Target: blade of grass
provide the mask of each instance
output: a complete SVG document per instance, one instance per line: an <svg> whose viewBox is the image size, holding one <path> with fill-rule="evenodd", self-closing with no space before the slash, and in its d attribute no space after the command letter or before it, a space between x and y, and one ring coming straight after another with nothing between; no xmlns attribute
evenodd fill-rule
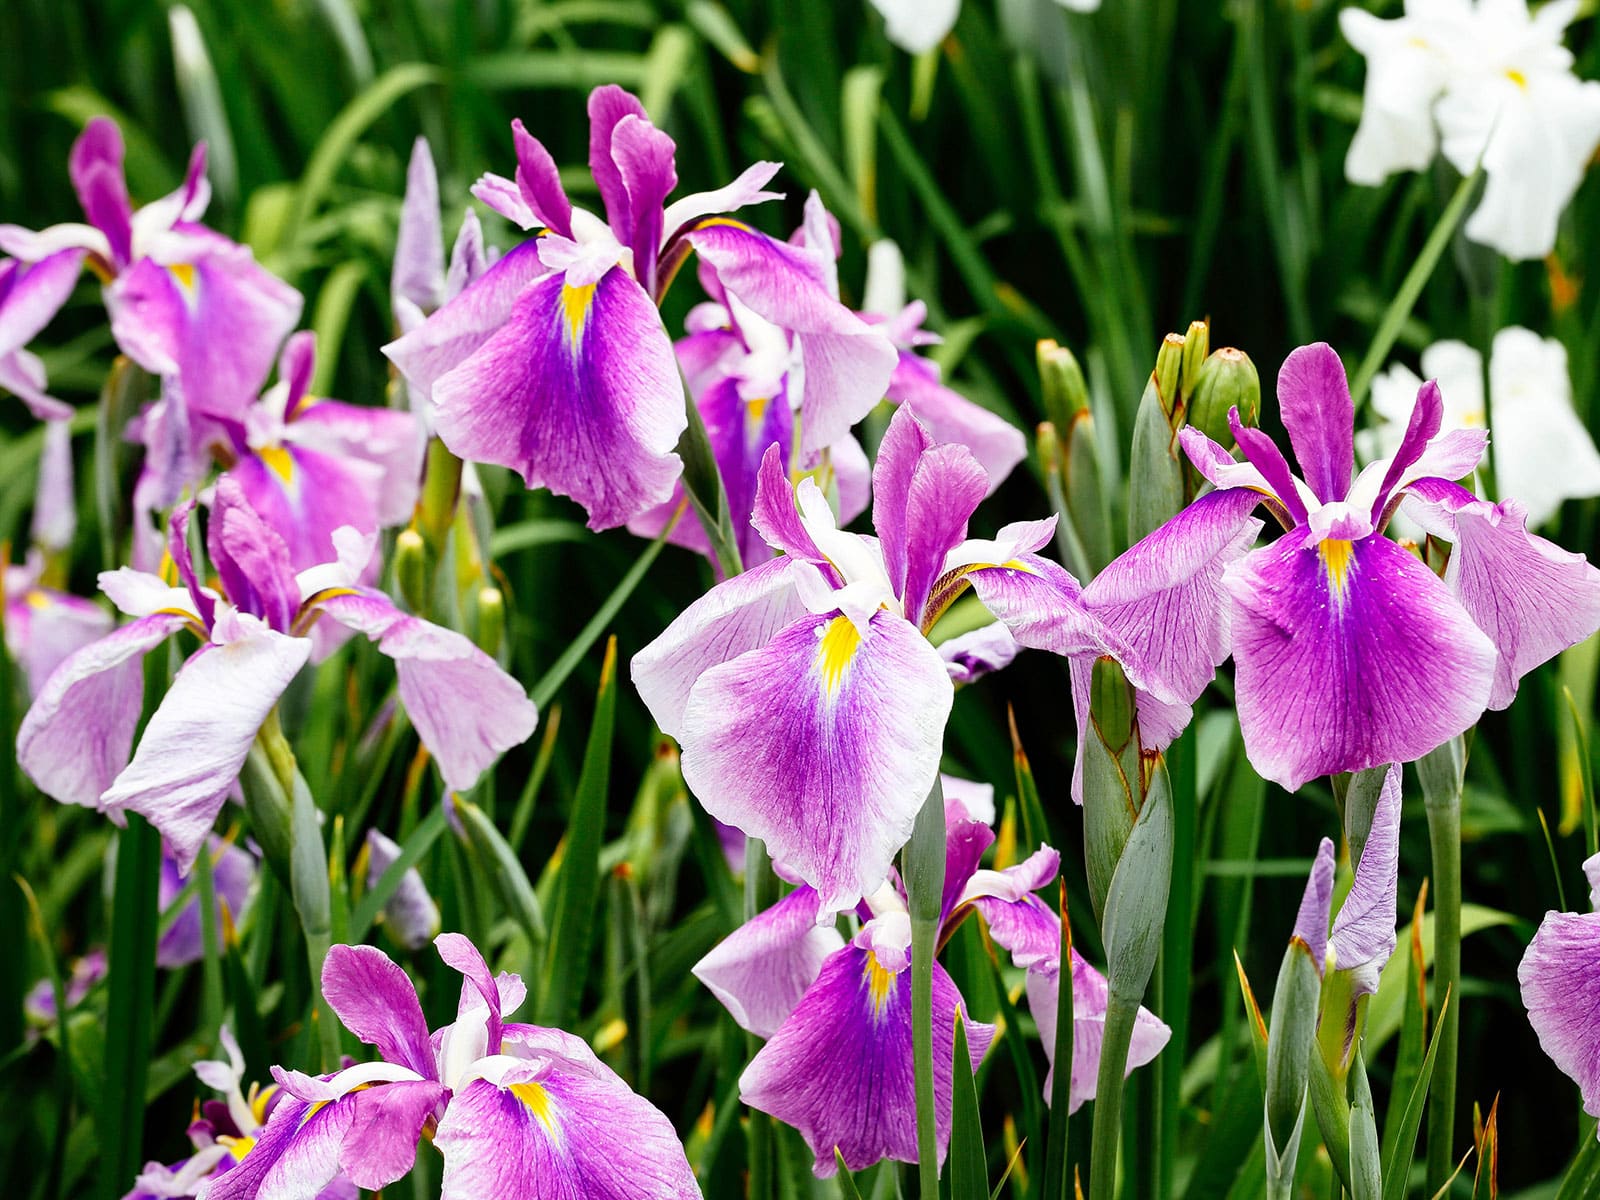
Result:
<svg viewBox="0 0 1600 1200"><path fill-rule="evenodd" d="M948 1152L948 1169L952 1197L981 1197L988 1194L987 1166L976 1080L970 1068L970 1058L963 1014L958 1006L954 1021L953 1089L951 1128Z"/></svg>

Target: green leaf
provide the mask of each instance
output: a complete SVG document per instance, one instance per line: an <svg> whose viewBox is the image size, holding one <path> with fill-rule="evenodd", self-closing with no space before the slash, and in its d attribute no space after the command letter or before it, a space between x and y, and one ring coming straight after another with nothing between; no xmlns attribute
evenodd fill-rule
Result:
<svg viewBox="0 0 1600 1200"><path fill-rule="evenodd" d="M581 1000L590 962L590 941L599 888L599 853L604 831L617 693L616 639L609 638L602 665L595 713L564 841L553 907L545 975L546 983L539 1010L544 1024L567 1027Z"/></svg>
<svg viewBox="0 0 1600 1200"><path fill-rule="evenodd" d="M1416 1080L1406 1101L1394 1150L1384 1167L1382 1200L1404 1200L1418 1133L1422 1119L1439 1044L1444 1012L1441 1007L1440 1018ZM1446 997L1445 1004L1451 1004L1452 998Z"/></svg>
<svg viewBox="0 0 1600 1200"><path fill-rule="evenodd" d="M469 854L476 867L488 880L503 906L516 922L527 942L530 956L537 955L546 943L546 931L541 910L533 888L514 850L481 808L467 800L457 798L455 805Z"/></svg>
<svg viewBox="0 0 1600 1200"><path fill-rule="evenodd" d="M1382 1191L1380 1149L1377 1132L1374 1103L1361 1052L1358 1045L1353 1061L1352 1070L1355 1086L1349 1131L1350 1176L1349 1189L1353 1200L1381 1200Z"/></svg>
<svg viewBox="0 0 1600 1200"><path fill-rule="evenodd" d="M948 1154L948 1168L952 1197L980 1197L988 1194L987 1165L976 1083L971 1067L963 1014L958 1006L954 1021L954 1039L952 1120Z"/></svg>
<svg viewBox="0 0 1600 1200"><path fill-rule="evenodd" d="M846 1200L862 1200L862 1196L852 1174L846 1165L841 1150L836 1145L834 1153L838 1169L838 1176L841 1191Z"/></svg>
<svg viewBox="0 0 1600 1200"><path fill-rule="evenodd" d="M937 777L915 820L911 839L902 855L902 874L908 888L912 941L913 1035L919 1177L922 1195L930 1198L938 1194L938 1166L936 1150L931 1005L932 978L946 866L946 833L942 785Z"/></svg>

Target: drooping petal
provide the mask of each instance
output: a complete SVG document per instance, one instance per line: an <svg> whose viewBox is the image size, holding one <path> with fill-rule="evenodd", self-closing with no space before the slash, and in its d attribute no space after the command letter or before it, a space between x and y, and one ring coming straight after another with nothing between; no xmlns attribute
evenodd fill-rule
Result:
<svg viewBox="0 0 1600 1200"><path fill-rule="evenodd" d="M573 498L587 510L591 529L611 528L669 498L682 466L673 450L686 424L682 386L660 315L642 289L622 269L612 268L591 288L574 288L559 275L536 282L518 297L503 325L461 363L433 382L434 420L441 437L460 457L515 468L530 488L543 487ZM495 277L493 269L477 287Z"/></svg>
<svg viewBox="0 0 1600 1200"><path fill-rule="evenodd" d="M1104 977L1074 950L1072 954L1073 1020L1073 1052L1068 1111L1073 1113L1086 1101L1095 1098L1108 998L1108 985ZM1052 1068L1044 1083L1046 1101L1051 1096L1059 998L1059 959L1037 963L1028 970L1026 985L1029 1005ZM1141 1005L1137 1015L1128 1054L1127 1074L1153 1060L1170 1038L1171 1029Z"/></svg>
<svg viewBox="0 0 1600 1200"><path fill-rule="evenodd" d="M1122 647L1113 634L1083 606L1078 582L1059 564L1027 551L1011 557L971 566L963 575L985 606L1005 626L1020 645L1064 655L1103 653L1109 643ZM930 608L940 601L936 593Z"/></svg>
<svg viewBox="0 0 1600 1200"><path fill-rule="evenodd" d="M1600 572L1581 555L1571 553L1528 531L1526 510L1514 499L1493 505L1441 480L1426 480L1414 486L1411 493L1424 503L1413 510L1425 526L1444 524L1455 542L1444 579L1469 615L1500 651L1487 706L1497 710L1507 707L1515 697L1520 679L1532 669L1600 629Z"/></svg>
<svg viewBox="0 0 1600 1200"><path fill-rule="evenodd" d="M1495 649L1444 584L1416 558L1383 537L1308 545L1295 534L1250 554L1229 568L1224 581L1235 602L1233 636L1238 710L1249 759L1260 774L1291 791L1317 776L1416 759L1475 723L1488 700L1496 662Z"/></svg>
<svg viewBox="0 0 1600 1200"><path fill-rule="evenodd" d="M770 1038L788 1018L803 995L815 981L827 957L843 948L845 942L832 925L817 925L818 897L813 888L802 885L776 904L738 928L695 964L691 972L716 996L740 1027L761 1038Z"/></svg>
<svg viewBox="0 0 1600 1200"><path fill-rule="evenodd" d="M249 249L210 233L184 237L184 251L194 258L163 264L145 257L120 275L105 291L114 336L122 350L153 374L181 376L189 407L212 416L240 419L270 371L281 343L300 317L301 294L257 264Z"/></svg>
<svg viewBox="0 0 1600 1200"><path fill-rule="evenodd" d="M213 835L207 842L204 856L213 872L217 928L221 930L223 905L235 920L240 915L255 877L255 857L247 851ZM195 895L165 928L157 944L157 966L172 969L200 961L205 951L200 898ZM158 901L165 918L167 910L184 886L177 864L168 851L163 856Z"/></svg>
<svg viewBox="0 0 1600 1200"><path fill-rule="evenodd" d="M84 250L74 248L59 251L34 264L10 263L0 264L0 358L24 348L46 327L70 296L79 276L84 258Z"/></svg>
<svg viewBox="0 0 1600 1200"><path fill-rule="evenodd" d="M34 587L6 597L5 628L5 646L25 672L29 697L39 697L52 673L72 654L108 635L114 623L111 614L94 602L65 593Z"/></svg>
<svg viewBox="0 0 1600 1200"><path fill-rule="evenodd" d="M981 913L994 941L1009 952L1015 965L1024 969L1048 958L1059 958L1061 938L1061 917L1054 907L1033 894L1053 881L1059 873L1060 855L1053 848L1041 845L1027 860L1001 871L980 870L967 882L960 903L969 903Z"/></svg>
<svg viewBox="0 0 1600 1200"><path fill-rule="evenodd" d="M437 174L427 138L419 135L414 142L408 166L391 276L391 298L407 301L423 312L431 312L443 302L444 269L443 242Z"/></svg>
<svg viewBox="0 0 1600 1200"><path fill-rule="evenodd" d="M238 775L257 733L280 696L310 655L310 641L271 630L253 617L219 606L212 641L182 667L145 729L134 757L101 797L105 809L134 811L149 820L170 842L181 871L187 873Z"/></svg>
<svg viewBox="0 0 1600 1200"><path fill-rule="evenodd" d="M665 1115L633 1091L576 1037L530 1027L528 1043L518 1047L523 1058L495 1057L479 1065L482 1075L455 1092L434 1140L444 1159L441 1200L480 1200L485 1197L515 1197L526 1200L697 1200L701 1194L677 1135Z"/></svg>
<svg viewBox="0 0 1600 1200"><path fill-rule="evenodd" d="M163 612L139 618L71 655L49 677L24 717L17 735L17 762L43 792L64 803L96 807L107 788L127 764L140 714L144 687L143 656L192 620L187 614Z"/></svg>
<svg viewBox="0 0 1600 1200"><path fill-rule="evenodd" d="M801 249L773 240L732 219L714 218L701 224L688 237L703 259L711 264L725 289L762 318L795 335L803 368L803 385L800 390L801 452L811 454L841 439L883 397L898 356L892 344L879 331L846 309L832 294L818 264Z"/></svg>
<svg viewBox="0 0 1600 1200"><path fill-rule="evenodd" d="M632 660L631 677L657 725L670 736L683 740L684 715L694 683L710 668L770 642L776 634L806 614L792 582L793 561L784 557L762 564L720 584L690 606Z"/></svg>
<svg viewBox="0 0 1600 1200"><path fill-rule="evenodd" d="M1401 770L1398 763L1390 768L1384 780L1364 850L1355 870L1352 886L1335 918L1329 938L1333 969L1356 971L1355 996L1375 992L1380 972L1394 951L1397 941L1399 838L1401 797Z"/></svg>
<svg viewBox="0 0 1600 1200"><path fill-rule="evenodd" d="M878 887L887 874L893 856L909 838L915 816L934 781L953 690L938 654L906 621L881 610L871 617L865 637L846 616L808 616L788 626L768 643L705 671L691 689L682 722L683 771L688 784L711 815L765 841L770 853L818 890L823 906L841 911Z"/></svg>
<svg viewBox="0 0 1600 1200"><path fill-rule="evenodd" d="M437 1070L426 1024L414 986L406 972L375 946L333 945L324 959L321 975L322 995L343 1024L362 1042L374 1046L385 1061L408 1068L424 1078L437 1079Z"/></svg>
<svg viewBox="0 0 1600 1200"><path fill-rule="evenodd" d="M1517 969L1523 1002L1542 1049L1580 1088L1585 1112L1600 1116L1600 917L1590 914L1548 912Z"/></svg>
<svg viewBox="0 0 1600 1200"><path fill-rule="evenodd" d="M885 32L890 41L909 54L920 55L931 51L941 43L954 26L959 10L960 0L870 0L884 18L886 25Z"/></svg>
<svg viewBox="0 0 1600 1200"><path fill-rule="evenodd" d="M1293 936L1309 948L1312 961L1321 975L1326 956L1335 864L1334 846L1330 839L1324 837L1319 844L1297 914Z"/></svg>
<svg viewBox="0 0 1600 1200"><path fill-rule="evenodd" d="M984 676L1007 666L1022 648L1004 623L997 621L939 643L938 648L953 682L959 684L969 684Z"/></svg>
<svg viewBox="0 0 1600 1200"><path fill-rule="evenodd" d="M381 592L363 591L329 596L318 602L321 609L334 619L377 642L379 650L396 662L400 697L411 720L451 789L462 791L470 788L504 751L528 739L537 723L537 711L518 683L465 636L400 611Z"/></svg>
<svg viewBox="0 0 1600 1200"><path fill-rule="evenodd" d="M861 1170L884 1158L917 1162L910 970L887 970L869 949L852 946L831 956L795 1011L750 1063L740 1079L741 1101L798 1129L814 1153L814 1174L825 1179L836 1173L835 1147L851 1170ZM933 967L932 1034L937 1141L941 1162L949 1140L954 1061L954 1022L962 1012L971 1060L961 1068L975 1071L993 1037L994 1027L966 1020L962 998L947 973L936 962Z"/></svg>

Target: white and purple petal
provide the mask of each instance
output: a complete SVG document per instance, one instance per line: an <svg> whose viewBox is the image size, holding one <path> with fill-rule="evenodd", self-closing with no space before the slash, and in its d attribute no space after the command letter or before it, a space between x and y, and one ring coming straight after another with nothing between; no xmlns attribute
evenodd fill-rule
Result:
<svg viewBox="0 0 1600 1200"><path fill-rule="evenodd" d="M1542 1049L1580 1088L1585 1112L1600 1117L1600 915L1548 912L1517 968L1523 1002Z"/></svg>
<svg viewBox="0 0 1600 1200"><path fill-rule="evenodd" d="M694 965L691 972L716 996L740 1027L761 1038L770 1038L787 1019L820 972L826 959L844 947L844 940L831 925L817 925L818 896L810 886L801 886L764 912L739 927Z"/></svg>
<svg viewBox="0 0 1600 1200"><path fill-rule="evenodd" d="M1095 1098L1108 1000L1107 980L1074 950L1072 956L1073 1020L1073 1050L1068 1112L1074 1112L1085 1102ZM1052 1089L1059 995L1059 959L1037 963L1028 970L1026 985L1029 1008L1035 1018L1051 1069L1044 1082L1044 1094L1048 1102ZM1143 1006L1139 1007L1129 1048L1126 1074L1152 1061L1169 1040L1172 1030Z"/></svg>

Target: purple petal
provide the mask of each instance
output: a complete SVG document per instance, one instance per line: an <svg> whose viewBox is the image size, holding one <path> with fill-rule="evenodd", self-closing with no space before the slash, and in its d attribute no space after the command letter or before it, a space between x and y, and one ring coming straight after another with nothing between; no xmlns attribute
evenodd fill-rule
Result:
<svg viewBox="0 0 1600 1200"><path fill-rule="evenodd" d="M682 466L673 450L686 424L682 384L658 310L635 281L619 268L612 268L593 289L569 287L560 275L535 283L520 296L504 324L466 360L433 383L434 416L439 435L461 457L517 469L530 488L545 487L574 499L588 511L591 529L612 528L668 498Z"/></svg>
<svg viewBox="0 0 1600 1200"><path fill-rule="evenodd" d="M1440 480L1425 480L1411 490L1424 507L1418 515L1425 525L1441 526L1454 543L1444 580L1473 620L1500 651L1487 706L1498 711L1514 700L1521 677L1563 650L1588 638L1600 627L1600 572L1581 555L1573 554L1527 530L1527 509L1515 499L1492 505Z"/></svg>
<svg viewBox="0 0 1600 1200"><path fill-rule="evenodd" d="M264 454L241 457L223 477L240 491L250 510L284 548L285 560L291 571L306 570L336 558L333 531L346 525L370 536L380 529L375 496L386 482L381 468L370 462L339 458L301 447L266 447Z"/></svg>
<svg viewBox="0 0 1600 1200"><path fill-rule="evenodd" d="M783 194L764 190L765 186L781 168L781 164L773 162L758 162L745 169L732 183L714 191L695 193L682 197L666 207L663 220L663 228L669 240L690 225L707 216L736 211L746 205L784 198Z"/></svg>
<svg viewBox="0 0 1600 1200"><path fill-rule="evenodd" d="M31 534L34 545L44 550L69 551L77 527L70 426L65 422L52 421L45 425L44 442L40 453Z"/></svg>
<svg viewBox="0 0 1600 1200"><path fill-rule="evenodd" d="M1266 485L1264 494L1278 501L1296 524L1304 524L1307 519L1307 504L1300 484L1294 477L1285 458L1270 437L1258 429L1244 426L1239 420L1236 408L1229 412L1229 423L1236 442L1248 461ZM1248 486L1244 478L1236 478L1226 486Z"/></svg>
<svg viewBox="0 0 1600 1200"><path fill-rule="evenodd" d="M629 192L622 170L616 161L613 146L613 134L619 123L630 116L648 123L648 116L639 100L618 85L604 85L593 90L588 98L587 109L590 122L589 165L605 207L609 223L619 241L628 245L635 220L630 204Z"/></svg>
<svg viewBox="0 0 1600 1200"><path fill-rule="evenodd" d="M219 609L213 640L183 666L145 729L134 757L103 795L102 806L113 811L128 810L144 816L169 840L181 870L187 872L234 784L262 723L310 654L310 641L271 630L249 616Z"/></svg>
<svg viewBox="0 0 1600 1200"><path fill-rule="evenodd" d="M73 654L109 635L114 623L110 613L89 600L48 589L30 587L6 596L5 627L5 647L24 670L30 697L37 698L56 669Z"/></svg>
<svg viewBox="0 0 1600 1200"><path fill-rule="evenodd" d="M761 1038L770 1038L789 1017L807 989L814 983L826 959L844 947L844 940L832 925L817 925L818 896L810 886L802 886L737 929L694 965L691 972L718 998L740 1027Z"/></svg>
<svg viewBox="0 0 1600 1200"><path fill-rule="evenodd" d="M1108 1005L1107 980L1074 950L1072 954L1073 1018L1073 1045L1072 1076L1069 1093L1069 1112L1074 1112L1086 1101L1095 1099L1103 1035L1104 1018ZM1059 994L1059 959L1038 964L1029 969L1026 982L1029 1008L1034 1017L1052 1070L1045 1079L1044 1094L1047 1100L1051 1097ZM1153 1060L1170 1038L1170 1028L1142 1006L1137 1014L1129 1052L1126 1075Z"/></svg>
<svg viewBox="0 0 1600 1200"><path fill-rule="evenodd" d="M441 915L416 867L406 869L383 910L384 923L391 937L406 950L415 951L430 943L440 932ZM366 842L368 853L367 887L375 886L389 866L400 857L401 847L375 828L368 830Z"/></svg>
<svg viewBox="0 0 1600 1200"><path fill-rule="evenodd" d="M1325 343L1317 343L1292 350L1280 369L1277 384L1280 412L1306 481L1323 504L1344 500L1349 490L1354 460L1353 437L1354 411L1343 365L1335 351Z"/></svg>
<svg viewBox="0 0 1600 1200"><path fill-rule="evenodd" d="M1600 918L1595 915L1547 912L1517 970L1523 1001L1542 1048L1552 1061L1580 1087L1584 1108L1590 1115L1600 1115Z"/></svg>
<svg viewBox="0 0 1600 1200"><path fill-rule="evenodd" d="M414 414L389 408L349 404L333 400L320 400L295 412L287 436L296 444L377 467L382 479L374 494L377 522L385 528L409 521L419 493L425 444L422 427Z"/></svg>
<svg viewBox="0 0 1600 1200"><path fill-rule="evenodd" d="M1246 490L1222 490L1205 495L1115 559L1082 592L1082 604L1133 652L1147 682L1159 681L1167 699L1191 704L1212 680L1217 667L1230 653L1230 602L1222 581L1224 570L1252 547L1263 524L1251 516L1257 500Z"/></svg>
<svg viewBox="0 0 1600 1200"><path fill-rule="evenodd" d="M288 545L255 511L239 481L226 473L216 484L208 526L207 551L227 597L240 610L265 621L269 627L281 633L288 633L300 608L299 590Z"/></svg>
<svg viewBox="0 0 1600 1200"><path fill-rule="evenodd" d="M426 1023L414 987L406 972L375 946L335 945L328 951L321 970L321 988L324 998L343 1024L362 1042L374 1046L385 1061L408 1068L426 1079L437 1079L437 1070Z"/></svg>
<svg viewBox="0 0 1600 1200"><path fill-rule="evenodd" d="M741 1101L798 1129L815 1155L814 1174L826 1179L836 1172L836 1146L850 1170L861 1170L884 1158L917 1161L913 1070L910 970L887 971L868 950L852 946L830 957L792 1015L753 1060L740 1079ZM954 1059L954 1020L966 1006L948 974L936 962L933 974L933 1055L937 1140L941 1162L949 1138ZM963 1068L975 1071L993 1037L994 1027L966 1020L970 1060Z"/></svg>
<svg viewBox="0 0 1600 1200"><path fill-rule="evenodd" d="M53 254L33 265L5 264L5 274L0 274L0 359L24 347L47 326L72 293L82 268L85 253L80 249L66 249Z"/></svg>
<svg viewBox="0 0 1600 1200"><path fill-rule="evenodd" d="M0 391L7 391L17 396L36 419L46 421L66 421L75 413L71 405L47 395L42 389L48 384L42 360L27 351L18 350L6 355L0 355Z"/></svg>
<svg viewBox="0 0 1600 1200"><path fill-rule="evenodd" d="M1443 402L1437 382L1430 380L1419 389L1406 429L1380 484L1378 496L1371 509L1371 519L1376 524L1405 471L1421 457L1426 446L1438 433L1443 421Z"/></svg>
<svg viewBox="0 0 1600 1200"><path fill-rule="evenodd" d="M448 1094L442 1085L431 1081L400 1081L353 1093L336 1104L348 1104L351 1110L349 1127L340 1149L339 1168L358 1188L375 1191L401 1179L412 1169L423 1128Z"/></svg>
<svg viewBox="0 0 1600 1200"><path fill-rule="evenodd" d="M471 195L493 211L525 231L534 229L542 224L529 205L516 181L491 172L484 172L470 188Z"/></svg>
<svg viewBox="0 0 1600 1200"><path fill-rule="evenodd" d="M1401 770L1398 763L1390 768L1384 780L1360 862L1355 867L1353 883L1334 921L1329 938L1335 970L1357 970L1356 996L1376 991L1380 972L1393 953L1397 942L1399 839L1401 798Z"/></svg>
<svg viewBox="0 0 1600 1200"><path fill-rule="evenodd" d="M481 225L475 212L469 208L465 212L452 248L445 283L444 296L446 300L455 298L469 285L485 274L495 261L493 254L486 250Z"/></svg>
<svg viewBox="0 0 1600 1200"><path fill-rule="evenodd" d="M953 803L946 797L946 866L940 914L942 924L956 907L973 876L978 873L982 857L996 839L987 823L969 816L959 801Z"/></svg>
<svg viewBox="0 0 1600 1200"><path fill-rule="evenodd" d="M140 713L144 687L143 656L193 619L184 614L163 612L140 618L69 656L49 677L23 719L17 735L18 762L43 792L62 802L96 807L107 788L127 764Z"/></svg>
<svg viewBox="0 0 1600 1200"><path fill-rule="evenodd" d="M440 1124L434 1142L445 1158L441 1200L479 1200L486 1197L513 1197L524 1200L697 1200L701 1194L674 1128L659 1110L635 1093L576 1038L530 1027L530 1044L520 1048L527 1058L486 1059L484 1075L456 1091Z"/></svg>
<svg viewBox="0 0 1600 1200"><path fill-rule="evenodd" d="M772 856L788 865L820 892L822 905L840 912L877 888L886 878L893 856L909 838L915 817L934 781L953 690L938 654L908 622L881 610L871 617L865 638L845 616L808 616L787 627L768 643L705 671L691 689L681 728L684 779L711 815L765 841Z"/></svg>
<svg viewBox="0 0 1600 1200"><path fill-rule="evenodd" d="M768 644L779 632L806 614L792 583L793 561L783 557L760 565L718 585L684 611L667 629L632 659L631 678L658 726L668 735L681 740L684 735L684 716L694 684L710 668Z"/></svg>
<svg viewBox="0 0 1600 1200"><path fill-rule="evenodd" d="M515 175L517 189L537 224L568 238L572 236L571 222L572 206L561 184L558 169L552 157L543 144L527 132L520 119L514 119L511 125L518 164Z"/></svg>
<svg viewBox="0 0 1600 1200"><path fill-rule="evenodd" d="M760 467L751 523L771 547L791 557L821 565L828 561L800 519L795 492L785 466L786 458L780 446L772 445L766 449Z"/></svg>
<svg viewBox="0 0 1600 1200"><path fill-rule="evenodd" d="M881 444L873 474L874 520L888 578L908 614L922 614L935 581L943 572L946 555L966 537L967 519L986 495L987 480L981 466L964 445L935 446L928 430L920 424L909 408L897 408Z"/></svg>
<svg viewBox="0 0 1600 1200"><path fill-rule="evenodd" d="M799 405L802 416L802 453L811 454L841 439L884 396L899 354L880 331L847 310L831 292L818 264L802 250L774 240L728 218L714 218L687 235L697 252L712 266L725 289L762 318L795 335L804 372L804 383Z"/></svg>
<svg viewBox="0 0 1600 1200"><path fill-rule="evenodd" d="M190 259L165 265L145 257L118 276L105 292L113 333L121 349L147 370L159 375L180 374L190 408L217 417L240 420L271 369L280 345L298 320L303 302L299 293L256 263L249 249L210 233L184 236Z"/></svg>
<svg viewBox="0 0 1600 1200"><path fill-rule="evenodd" d="M194 609L207 629L214 624L215 592L202 587L195 573L189 545L189 529L196 502L190 499L181 503L174 509L168 522L166 552L176 569L180 580L187 592ZM116 603L119 597L114 593L108 593Z"/></svg>
<svg viewBox="0 0 1600 1200"><path fill-rule="evenodd" d="M502 999L500 990L481 953L472 941L461 933L440 933L434 942L442 961L463 975L465 979L477 992L487 1006L489 1015L488 1032L490 1050L498 1048L502 1021Z"/></svg>
<svg viewBox="0 0 1600 1200"><path fill-rule="evenodd" d="M975 566L964 575L986 608L1004 624L1017 642L1026 647L1048 650L1064 656L1101 653L1107 645L1108 631L1083 605L1078 584L1061 565L1025 551L1013 557Z"/></svg>
<svg viewBox="0 0 1600 1200"><path fill-rule="evenodd" d="M205 854L211 865L216 899L216 918L220 929L224 907L235 919L241 913L255 875L255 857L248 852L213 835L207 842ZM204 955L202 915L198 896L190 901L167 928L158 941L157 965L165 969L173 969L199 961ZM160 906L164 913L184 886L176 861L168 850L163 854L159 893Z"/></svg>
<svg viewBox="0 0 1600 1200"><path fill-rule="evenodd" d="M444 267L437 173L427 139L419 135L414 142L409 162L391 275L391 297L405 299L424 312L430 312L443 302Z"/></svg>
<svg viewBox="0 0 1600 1200"><path fill-rule="evenodd" d="M1235 601L1233 636L1238 710L1248 756L1259 773L1291 791L1317 776L1416 759L1474 724L1488 701L1496 662L1495 649L1443 583L1416 558L1380 535L1353 542L1309 544L1291 533L1231 566L1224 581Z"/></svg>
<svg viewBox="0 0 1600 1200"><path fill-rule="evenodd" d="M969 684L984 676L1008 666L1022 648L1003 622L995 621L990 624L942 642L938 646L939 653L945 661L952 681L958 684Z"/></svg>
<svg viewBox="0 0 1600 1200"><path fill-rule="evenodd" d="M1293 936L1306 944L1310 951L1312 960L1320 976L1325 962L1332 897L1335 862L1334 846L1330 839L1323 837L1312 866L1297 914Z"/></svg>
<svg viewBox="0 0 1600 1200"><path fill-rule="evenodd" d="M337 621L377 642L380 651L396 661L400 699L449 787L457 791L469 790L504 751L528 739L537 724L537 711L520 686L497 663L463 635L401 612L381 592L354 591L321 599L318 606Z"/></svg>
<svg viewBox="0 0 1600 1200"><path fill-rule="evenodd" d="M115 266L125 265L131 257L132 209L125 184L123 166L124 153L123 140L117 124L108 117L99 116L91 119L73 145L69 159L69 175L89 222L105 234L111 244Z"/></svg>
<svg viewBox="0 0 1600 1200"><path fill-rule="evenodd" d="M909 408L928 429L936 442L967 445L987 475L987 492L991 495L1027 455L1026 439L1021 431L1002 418L941 384L937 364L902 350L888 385L887 398Z"/></svg>
<svg viewBox="0 0 1600 1200"><path fill-rule="evenodd" d="M676 186L674 140L641 116L625 116L615 125L611 140L611 154L627 190L631 224L623 241L633 252L635 270L644 289L654 297L656 290L656 263L662 248L663 232L662 225L664 200Z"/></svg>

